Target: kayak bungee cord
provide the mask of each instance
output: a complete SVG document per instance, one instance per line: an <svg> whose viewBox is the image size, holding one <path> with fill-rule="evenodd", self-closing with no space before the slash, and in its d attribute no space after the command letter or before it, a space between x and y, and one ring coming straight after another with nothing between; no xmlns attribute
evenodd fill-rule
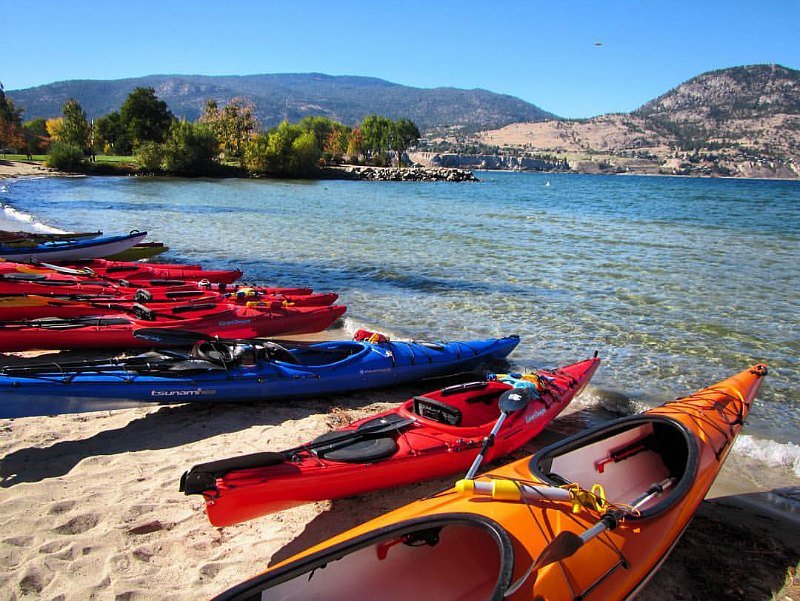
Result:
<svg viewBox="0 0 800 601"><path fill-rule="evenodd" d="M641 514L638 509L676 483L675 477L669 477L652 485L642 494L629 504L607 502L602 485L596 484L588 491L575 482L558 487L543 485L512 479L492 477L492 482L464 479L455 484L456 493L489 496L498 501L523 502L533 520L547 544L521 577L514 581L504 593L504 597L511 596L534 574L544 566L554 563L558 564L565 582L570 589L574 598L580 598L586 595L615 570L628 564L620 548L609 538L605 540L619 557L619 561L576 597L575 588L560 562L574 554L584 544L606 531L613 530L628 517L636 517ZM572 504L572 511L565 514L578 523L574 516L583 510L600 515L595 525L578 534L565 530L553 538L549 536L532 508L534 504L541 504L544 500L551 503L568 502Z"/></svg>
<svg viewBox="0 0 800 601"><path fill-rule="evenodd" d="M712 428L722 436L723 441L718 449L712 447L718 461L734 436L733 427L744 423L743 417L746 405L749 410L750 404L741 395L737 396L728 391L715 388L708 389L694 394L692 400L687 402L688 397L674 400L664 404L663 408L668 408L672 411L687 416L711 442L711 436L704 426ZM722 420L730 426L728 432L704 415L712 409L716 411ZM721 395L728 398L728 402L723 404L718 400L711 401L702 396L711 394ZM767 372L766 366L758 365L751 371L757 375L764 376ZM734 403L739 406L731 411L735 418L733 422L728 420L726 410ZM672 406L678 402L682 404L677 406Z"/></svg>

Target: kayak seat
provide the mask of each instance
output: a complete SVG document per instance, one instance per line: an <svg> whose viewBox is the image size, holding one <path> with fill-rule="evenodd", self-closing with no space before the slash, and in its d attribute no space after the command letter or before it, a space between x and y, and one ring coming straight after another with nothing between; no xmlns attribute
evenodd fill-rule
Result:
<svg viewBox="0 0 800 601"><path fill-rule="evenodd" d="M201 340L194 344L191 350L190 356L193 359L224 366L233 364L235 360L232 348L227 344L211 340Z"/></svg>
<svg viewBox="0 0 800 601"><path fill-rule="evenodd" d="M388 436L364 439L358 439L352 442L341 443L341 433L333 431L322 435L311 442L315 446L314 453L318 457L326 460L350 463L366 463L378 461L394 455L398 449L398 445L394 438ZM316 447L329 437L333 439L329 447L322 446Z"/></svg>
<svg viewBox="0 0 800 601"><path fill-rule="evenodd" d="M462 416L461 410L437 400L422 396L415 396L413 399L413 411L422 417L440 423L453 426L461 426Z"/></svg>
<svg viewBox="0 0 800 601"><path fill-rule="evenodd" d="M137 302L133 304L132 308L132 312L134 316L142 320L149 321L155 320L155 315L151 309Z"/></svg>
<svg viewBox="0 0 800 601"><path fill-rule="evenodd" d="M258 356L269 361L277 361L285 363L296 364L300 363L298 360L290 350L274 342L264 342Z"/></svg>

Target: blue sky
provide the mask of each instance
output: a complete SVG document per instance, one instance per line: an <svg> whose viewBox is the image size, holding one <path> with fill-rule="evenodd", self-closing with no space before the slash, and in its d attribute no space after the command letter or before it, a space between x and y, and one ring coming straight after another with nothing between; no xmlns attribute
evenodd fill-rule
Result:
<svg viewBox="0 0 800 601"><path fill-rule="evenodd" d="M327 74L371 76L414 87L482 88L519 97L557 115L576 118L630 111L692 77L706 71L745 64L774 63L800 69L800 0L659 2L635 1L426 1L396 0L389 2L345 0L254 1L160 0L0 0L2 52L0 78L7 91L71 79L117 79L153 74L233 74L322 72Z"/></svg>

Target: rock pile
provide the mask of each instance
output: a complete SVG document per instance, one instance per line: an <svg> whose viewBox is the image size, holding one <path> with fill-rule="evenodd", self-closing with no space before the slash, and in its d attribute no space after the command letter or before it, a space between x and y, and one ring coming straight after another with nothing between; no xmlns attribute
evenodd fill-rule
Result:
<svg viewBox="0 0 800 601"><path fill-rule="evenodd" d="M341 167L329 167L324 170L327 177L338 179L370 180L377 181L413 181L422 182L445 181L450 182L479 181L470 170L449 168L428 167L393 168L389 167L343 166Z"/></svg>

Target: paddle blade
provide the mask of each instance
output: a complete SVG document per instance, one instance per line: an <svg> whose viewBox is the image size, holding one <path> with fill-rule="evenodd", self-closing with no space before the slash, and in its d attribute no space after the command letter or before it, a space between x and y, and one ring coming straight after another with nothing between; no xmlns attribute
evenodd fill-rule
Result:
<svg viewBox="0 0 800 601"><path fill-rule="evenodd" d="M532 398L532 394L530 388L512 388L512 389L505 391L500 397L498 404L500 410L505 413L509 413L520 410L525 407Z"/></svg>
<svg viewBox="0 0 800 601"><path fill-rule="evenodd" d="M249 469L280 464L286 461L286 456L276 452L261 452L197 465L185 472L180 480L179 492L183 492L187 495L198 494L214 488L217 478L233 470Z"/></svg>
<svg viewBox="0 0 800 601"><path fill-rule="evenodd" d="M206 340L211 340L213 337L206 334L185 330L165 328L139 328L132 333L135 337L155 343L171 346L189 346L199 341Z"/></svg>
<svg viewBox="0 0 800 601"><path fill-rule="evenodd" d="M548 544L533 564L533 570L537 570L545 566L565 559L573 555L584 544L584 540L577 534L567 531L563 531L555 539Z"/></svg>

